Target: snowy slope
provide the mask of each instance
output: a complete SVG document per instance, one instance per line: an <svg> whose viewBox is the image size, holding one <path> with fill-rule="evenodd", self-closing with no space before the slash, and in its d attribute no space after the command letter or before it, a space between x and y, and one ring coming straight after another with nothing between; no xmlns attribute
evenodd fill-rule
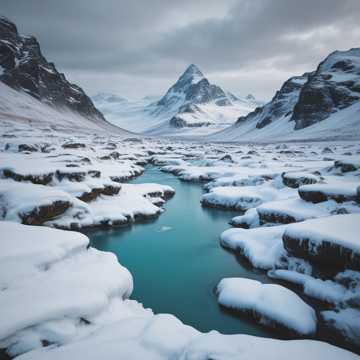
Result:
<svg viewBox="0 0 360 360"><path fill-rule="evenodd" d="M245 122L241 124L236 124L222 131L207 137L208 140L217 141L236 141L245 142L250 141L269 142L299 140L324 140L347 139L360 139L360 101L346 108L331 115L326 119L304 129L294 130L294 124L290 119L290 115L281 117L272 123L265 127L260 129L256 128L256 122L252 121Z"/></svg>
<svg viewBox="0 0 360 360"><path fill-rule="evenodd" d="M88 118L65 107L61 108L55 108L40 101L25 92L14 90L0 81L0 120L2 123L2 131L7 123L20 126L29 126L35 129L50 127L54 130L70 132L76 131L77 133L88 132L96 133L97 132L110 132L114 134L128 136L132 134L103 120L99 119Z"/></svg>
<svg viewBox="0 0 360 360"><path fill-rule="evenodd" d="M149 135L202 135L221 130L234 123L235 119L252 111L259 103L252 95L242 98L223 90L218 86L210 83L200 70L194 65L190 65L173 86L171 86L164 96L159 101L152 101L153 97L145 98L135 102L126 101L122 97L115 101L116 96L98 94L92 98L96 105L111 122L132 131L143 132Z"/></svg>

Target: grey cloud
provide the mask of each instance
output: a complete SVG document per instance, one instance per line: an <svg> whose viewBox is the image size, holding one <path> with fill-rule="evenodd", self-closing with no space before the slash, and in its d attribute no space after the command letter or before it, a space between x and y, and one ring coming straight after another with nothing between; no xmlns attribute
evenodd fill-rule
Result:
<svg viewBox="0 0 360 360"><path fill-rule="evenodd" d="M22 33L35 35L40 40L44 54L71 77L91 92L110 90L126 95L131 94L162 93L178 76L189 63L197 63L208 76L231 90L243 93L252 92L262 97L270 97L276 89L289 75L312 70L322 58L335 49L357 46L360 33L360 2L356 0L225 0L221 1L203 0L192 1L146 0L109 0L103 1L91 0L63 1L49 0L0 0L2 13L15 21ZM260 76L267 79L259 81Z"/></svg>

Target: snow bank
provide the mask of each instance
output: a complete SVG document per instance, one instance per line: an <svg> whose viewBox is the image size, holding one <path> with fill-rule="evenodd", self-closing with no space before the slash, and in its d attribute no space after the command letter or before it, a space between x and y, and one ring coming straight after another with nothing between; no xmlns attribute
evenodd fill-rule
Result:
<svg viewBox="0 0 360 360"><path fill-rule="evenodd" d="M216 187L211 189L209 193L203 195L201 201L202 205L212 207L218 207L242 211L248 210L250 208L255 207L266 201L273 200L276 196L277 191L271 187L251 186L238 187L229 186L225 187Z"/></svg>
<svg viewBox="0 0 360 360"><path fill-rule="evenodd" d="M235 251L238 251L249 260L254 267L264 269L269 269L274 267L279 261L281 257L285 255L285 251L282 242L282 235L286 227L287 226L275 226L270 228L258 228L246 230L244 229L229 229L223 232L220 239L222 245Z"/></svg>
<svg viewBox="0 0 360 360"><path fill-rule="evenodd" d="M284 247L292 254L296 256L307 258L316 262L340 266L348 266L360 270L360 242L358 233L359 229L360 214L349 214L345 215L337 215L316 219L308 220L304 222L292 225L287 228L283 236Z"/></svg>
<svg viewBox="0 0 360 360"><path fill-rule="evenodd" d="M247 335L223 335L216 332L212 332L204 336L199 337L189 345L180 360L206 360L211 359L232 360L236 359L247 360L261 359L278 360L302 360L305 358L309 360L328 359L326 360L339 360L358 359L358 356L354 354L335 347L325 343L309 340L299 340L285 341L265 338L261 338Z"/></svg>
<svg viewBox="0 0 360 360"><path fill-rule="evenodd" d="M346 309L342 309L331 311L324 311L320 313L322 317L329 327L334 328L346 339L351 342L359 346L360 344L360 309L348 308Z"/></svg>
<svg viewBox="0 0 360 360"><path fill-rule="evenodd" d="M309 306L297 295L293 292L282 286L274 284L263 284L258 281L242 278L228 278L220 281L217 287L218 296L218 300L221 305L242 311L251 313L256 316L260 316L260 321L284 327L301 335L310 335L316 332L316 318L315 311Z"/></svg>
<svg viewBox="0 0 360 360"><path fill-rule="evenodd" d="M49 187L25 183L17 183L10 181L0 181L0 206L2 218L6 220L24 222L22 223L37 225L41 224L48 220L60 215L73 205L73 200L71 196L63 191Z"/></svg>
<svg viewBox="0 0 360 360"><path fill-rule="evenodd" d="M118 263L115 255L98 251L92 248L87 248L89 239L80 233L68 232L52 229L28 226L6 222L0 222L0 231L1 235L0 248L1 269L0 276L1 292L0 307L7 310L0 313L0 341L14 354L43 346L37 335L37 327L55 322L55 328L60 333L66 319L73 333L85 323L96 323L95 317L111 309L111 304L117 301L125 299L130 296L133 286L132 278L129 272ZM52 339L45 337L40 340L57 343L62 339ZM124 305L120 303L118 307Z"/></svg>
<svg viewBox="0 0 360 360"><path fill-rule="evenodd" d="M301 199L296 198L294 199L283 200L268 202L257 207L257 211L259 215L261 225L262 224L270 223L281 224L285 224L302 221L313 218L321 217L329 215L329 211L326 209L307 202Z"/></svg>
<svg viewBox="0 0 360 360"><path fill-rule="evenodd" d="M357 188L360 184L359 182L350 182L344 181L336 185L332 184L322 184L304 185L299 187L299 195L303 200L315 203L317 203L329 200L334 200L340 203L347 201L355 201L357 194Z"/></svg>

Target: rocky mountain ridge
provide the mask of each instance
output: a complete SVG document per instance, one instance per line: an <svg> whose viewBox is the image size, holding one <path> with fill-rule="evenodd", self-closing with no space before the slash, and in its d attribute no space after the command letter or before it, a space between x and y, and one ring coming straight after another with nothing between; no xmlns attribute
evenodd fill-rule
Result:
<svg viewBox="0 0 360 360"><path fill-rule="evenodd" d="M7 85L15 90L20 90L30 95L40 101L54 107L69 109L85 117L105 121L105 119L100 111L98 111L91 100L80 87L69 82L63 73L58 72L53 62L48 62L41 52L40 46L36 38L32 36L24 36L19 34L16 25L6 18L0 16L0 81Z"/></svg>

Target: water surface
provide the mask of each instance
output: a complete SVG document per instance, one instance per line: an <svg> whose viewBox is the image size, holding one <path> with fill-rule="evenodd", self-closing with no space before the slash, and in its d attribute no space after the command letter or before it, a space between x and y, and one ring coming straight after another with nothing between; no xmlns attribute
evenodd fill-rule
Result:
<svg viewBox="0 0 360 360"><path fill-rule="evenodd" d="M263 282L272 282L264 273L253 269L245 262L239 260L231 253L223 249L219 244L219 236L223 230L229 228L228 221L239 213L202 208L199 200L203 191L200 185L182 182L173 175L161 172L158 168L149 165L143 175L131 182L134 183L154 182L172 186L177 193L165 206L165 211L157 220L127 227L109 230L90 230L86 232L91 240L91 245L101 250L110 251L116 254L121 264L128 268L134 277L134 290L132 298L142 302L144 306L152 308L155 313L170 313L175 315L185 323L193 326L202 331L217 330L223 333L244 333L262 336L275 336L246 317L235 316L218 305L214 290L218 282L225 277L244 277L257 279Z"/></svg>

